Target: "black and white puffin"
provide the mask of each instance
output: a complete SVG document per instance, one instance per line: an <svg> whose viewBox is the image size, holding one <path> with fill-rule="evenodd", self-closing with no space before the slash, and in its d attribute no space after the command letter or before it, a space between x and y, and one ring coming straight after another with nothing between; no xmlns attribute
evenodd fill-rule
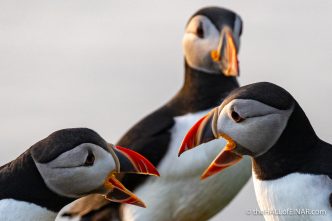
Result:
<svg viewBox="0 0 332 221"><path fill-rule="evenodd" d="M262 82L245 86L235 90L225 99L221 105L213 110L194 125L185 138L180 150L180 154L201 144L221 137L225 138L228 142L225 148L202 175L203 180L239 162L243 155L249 155L252 159L252 167L254 184L257 200L266 221L293 221L297 220L318 221L325 221L332 220L332 182L331 178L332 172L332 145L321 140L316 134L303 110L290 93L278 86L271 83Z"/></svg>
<svg viewBox="0 0 332 221"><path fill-rule="evenodd" d="M41 220L44 221L53 221L56 217L57 212L64 206L76 199L91 193L97 193L102 194L110 201L122 203L128 203L143 207L145 206L143 202L123 186L117 178L119 173L129 172L158 175L158 173L151 163L139 154L131 150L106 143L105 140L92 130L84 128L76 128L56 131L46 138L35 144L16 159L5 165L0 168L0 220L5 221L16 221L20 220L33 221Z"/></svg>
<svg viewBox="0 0 332 221"><path fill-rule="evenodd" d="M186 132L190 126L214 107L218 105L229 92L239 86L236 78L239 73L237 56L242 28L242 20L237 14L227 9L215 7L209 7L197 11L190 19L187 25L183 40L183 46L185 57L185 82L180 91L166 104L143 119L129 130L120 140L118 144L131 148L147 157L157 168L161 175L159 179L130 176L125 176L122 182L137 194L143 197L147 205L146 209L138 209L132 206L123 205L119 208L107 203L101 198L87 197L69 208L66 213L76 214L81 212L82 208L93 208L95 203L96 210L84 215L81 220L87 221L92 220L122 220L167 221L171 220L184 221L194 220L199 221L208 219L225 207L235 196L249 179L251 173L250 160L243 162L221 176L217 176L206 183L202 183L196 178L211 161L217 152L216 148L210 148L203 151L189 154L185 160L179 160L177 156L178 148ZM195 160L195 166L191 163Z"/></svg>

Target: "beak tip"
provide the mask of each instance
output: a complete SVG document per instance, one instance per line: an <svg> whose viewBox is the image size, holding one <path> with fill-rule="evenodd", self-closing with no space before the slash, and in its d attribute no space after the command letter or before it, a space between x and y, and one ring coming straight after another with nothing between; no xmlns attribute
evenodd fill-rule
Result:
<svg viewBox="0 0 332 221"><path fill-rule="evenodd" d="M149 170L146 174L147 175L152 175L153 176L160 177L160 173L159 172L155 166L151 164L152 165Z"/></svg>
<svg viewBox="0 0 332 221"><path fill-rule="evenodd" d="M180 157L184 152L183 147L182 149L182 145L178 153L178 157Z"/></svg>
<svg viewBox="0 0 332 221"><path fill-rule="evenodd" d="M196 131L195 125L193 126L195 127L190 130L189 131L184 138L179 149L178 156L179 157L185 152L191 149L192 149L198 145L195 145L195 141Z"/></svg>
<svg viewBox="0 0 332 221"><path fill-rule="evenodd" d="M124 156L130 163L126 163L131 166L125 171L120 171L122 172L142 174L145 175L160 176L160 175L155 166L147 159L142 155L130 149L121 147L122 146L114 146L116 150Z"/></svg>
<svg viewBox="0 0 332 221"><path fill-rule="evenodd" d="M191 148L188 141L188 137L185 137L179 149L178 156L179 157L185 152L190 149L191 149Z"/></svg>
<svg viewBox="0 0 332 221"><path fill-rule="evenodd" d="M211 174L210 174L206 171L204 172L203 173L200 178L200 180L204 180L211 176Z"/></svg>
<svg viewBox="0 0 332 221"><path fill-rule="evenodd" d="M138 202L134 204L133 205L144 208L147 208L146 204L142 201Z"/></svg>
<svg viewBox="0 0 332 221"><path fill-rule="evenodd" d="M139 174L153 176L160 177L160 174L158 170L153 165L153 168L150 168L148 172L138 173Z"/></svg>
<svg viewBox="0 0 332 221"><path fill-rule="evenodd" d="M151 171L147 173L136 173L138 174L151 176L160 177L160 174L157 170L152 172Z"/></svg>

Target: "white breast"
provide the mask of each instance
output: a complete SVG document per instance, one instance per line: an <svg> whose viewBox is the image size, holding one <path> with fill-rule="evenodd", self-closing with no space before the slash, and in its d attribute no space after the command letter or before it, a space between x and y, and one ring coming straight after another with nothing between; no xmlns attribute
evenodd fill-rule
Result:
<svg viewBox="0 0 332 221"><path fill-rule="evenodd" d="M18 221L22 220L27 221L54 221L55 217L56 217L56 213L50 211L45 208L39 206L31 203L21 201L17 201L12 199L3 199L5 200L0 200L0 220L3 221Z"/></svg>
<svg viewBox="0 0 332 221"><path fill-rule="evenodd" d="M332 221L332 211L329 202L329 197L332 191L332 182L329 176L294 173L278 179L277 180L265 181L258 180L255 176L253 177L255 190L258 203L262 212L269 213L264 215L265 221ZM272 213L278 213L276 215Z"/></svg>
<svg viewBox="0 0 332 221"><path fill-rule="evenodd" d="M125 221L136 221L140 220L149 221L168 221L172 220L181 221L196 220L194 221L206 220L214 215L228 204L248 180L251 174L250 160L246 158L241 162L235 166L219 174L204 181L199 180L202 173L224 147L225 143L223 140L219 140L213 141L203 147L199 147L191 151L186 152L178 159L178 151L183 138L192 125L207 113L206 111L194 114L190 114L175 118L175 125L171 131L172 138L168 152L158 167L161 176L159 178L153 177L148 178L147 182L134 192L144 200L148 207L145 209L129 205L123 205L122 210Z"/></svg>

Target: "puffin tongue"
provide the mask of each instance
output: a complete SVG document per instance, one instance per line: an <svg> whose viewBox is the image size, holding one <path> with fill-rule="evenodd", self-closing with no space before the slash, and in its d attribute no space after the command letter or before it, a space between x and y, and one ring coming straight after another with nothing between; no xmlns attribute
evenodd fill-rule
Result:
<svg viewBox="0 0 332 221"><path fill-rule="evenodd" d="M239 162L242 158L242 156L238 154L233 152L233 151L236 147L236 143L228 136L224 134L223 133L222 137L227 140L227 143L224 149L215 159L203 173L201 177L201 179L205 179L219 172Z"/></svg>

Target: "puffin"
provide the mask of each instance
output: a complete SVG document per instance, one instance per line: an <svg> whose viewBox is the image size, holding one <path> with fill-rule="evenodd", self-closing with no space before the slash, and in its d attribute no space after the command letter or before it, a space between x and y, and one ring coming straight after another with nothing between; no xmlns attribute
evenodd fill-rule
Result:
<svg viewBox="0 0 332 221"><path fill-rule="evenodd" d="M314 221L325 221L332 220L332 182L331 178L332 172L332 145L319 138L302 108L289 92L277 85L267 82L259 82L236 89L217 107L197 122L187 134L179 150L179 154L198 146L205 147L204 143L211 142L215 139L224 139L228 142L225 147L202 174L201 178L206 179L240 162L244 155L251 157L253 178L256 197L260 208L260 212L264 217L266 221L295 221L299 220Z"/></svg>
<svg viewBox="0 0 332 221"><path fill-rule="evenodd" d="M145 203L129 190L118 180L118 176L123 173L136 173L153 175L158 176L159 174L155 168L149 161L139 154L129 149L107 143L104 139L93 130L85 128L71 128L57 131L32 146L26 151L14 160L0 167L0 212L2 221L16 221L21 220L34 221L38 220L47 221L53 221L62 207L80 197L93 193L101 194L106 200L121 203L126 203L142 207L145 207Z"/></svg>
<svg viewBox="0 0 332 221"><path fill-rule="evenodd" d="M73 219L79 217L80 221L122 220L167 221L171 220L184 221L206 221L228 205L246 183L251 175L250 159L245 160L229 171L225 172L224 176L217 176L204 184L195 179L211 161L217 152L216 148L210 148L203 151L189 154L185 160L179 160L177 156L178 148L187 130L199 119L216 106L234 89L240 87L236 78L239 74L238 53L242 28L242 19L234 12L224 8L214 7L209 7L201 9L194 13L187 23L183 40L184 62L184 84L175 96L168 102L144 118L136 124L119 140L118 145L131 148L149 159L157 168L160 174L160 178L126 175L120 180L137 195L143 196L147 205L147 209L140 209L133 206L110 204L99 196L88 196L63 209L67 219L60 218L56 220L67 220L70 213ZM193 158L196 163L192 165Z"/></svg>

